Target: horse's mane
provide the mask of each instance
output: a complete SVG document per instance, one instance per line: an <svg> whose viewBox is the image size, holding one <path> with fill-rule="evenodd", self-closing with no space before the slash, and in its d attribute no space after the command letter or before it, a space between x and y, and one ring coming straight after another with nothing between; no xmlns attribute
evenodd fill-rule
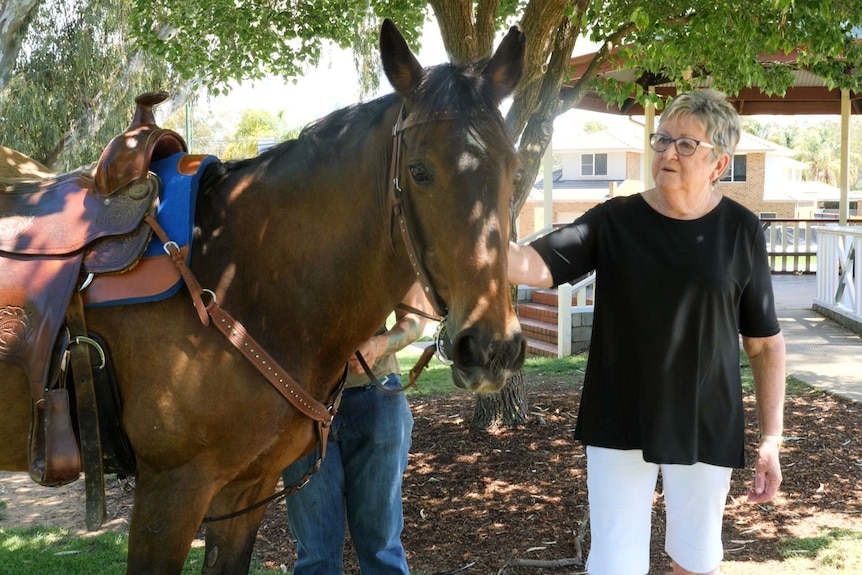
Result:
<svg viewBox="0 0 862 575"><path fill-rule="evenodd" d="M222 175L264 162L275 160L290 153L298 144L307 145L312 153L331 153L331 144L337 139L345 143L361 142L367 138L370 128L379 122L384 113L392 104L396 97L393 93L368 102L354 104L330 113L306 126L296 138L283 141L257 156L250 158L223 162L219 171Z"/></svg>
<svg viewBox="0 0 862 575"><path fill-rule="evenodd" d="M473 140L488 148L488 153L495 155L513 155L515 150L496 103L484 88L485 80L481 75L485 60L476 63L460 65L448 63L427 68L425 74L412 99L410 113L433 121L437 115L444 114L470 129L475 136ZM300 143L307 146L310 153L332 154L332 145L336 140L345 145L361 144L366 141L370 130L378 124L386 112L400 97L396 94L389 94L367 102L358 103L335 111L305 127L295 139L286 140L255 157L223 162L218 171L220 176L268 161L275 161L289 153ZM419 129L429 124L420 122Z"/></svg>

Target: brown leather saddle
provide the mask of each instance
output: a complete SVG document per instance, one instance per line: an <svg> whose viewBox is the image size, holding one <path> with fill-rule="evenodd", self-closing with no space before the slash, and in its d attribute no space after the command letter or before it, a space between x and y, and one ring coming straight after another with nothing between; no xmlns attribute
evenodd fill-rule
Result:
<svg viewBox="0 0 862 575"><path fill-rule="evenodd" d="M29 379L33 401L31 432L30 475L44 485L58 485L78 479L83 459L87 484L87 527L97 529L104 519L104 494L98 424L91 372L92 352L101 349L87 334L79 285L101 274L117 274L133 268L144 252L153 230L143 220L155 212L161 189L160 179L149 171L150 163L188 149L180 134L157 126L152 108L169 96L164 92L150 92L136 97L136 110L129 128L110 142L95 165L90 170L79 170L49 179L8 184L0 195L0 360L20 365ZM65 383L68 375L74 380L81 447L79 451L69 418L69 401ZM90 510L91 486L101 490L102 509Z"/></svg>

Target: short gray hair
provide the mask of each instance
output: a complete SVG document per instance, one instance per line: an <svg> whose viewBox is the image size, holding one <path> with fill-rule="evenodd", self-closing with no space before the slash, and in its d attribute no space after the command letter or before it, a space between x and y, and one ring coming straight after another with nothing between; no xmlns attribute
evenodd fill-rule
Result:
<svg viewBox="0 0 862 575"><path fill-rule="evenodd" d="M739 141L741 132L741 121L735 109L727 100L723 93L710 89L699 89L677 95L664 110L660 117L660 123L682 117L690 117L703 127L710 141L715 147L714 154L717 158L722 153L726 153L732 158Z"/></svg>

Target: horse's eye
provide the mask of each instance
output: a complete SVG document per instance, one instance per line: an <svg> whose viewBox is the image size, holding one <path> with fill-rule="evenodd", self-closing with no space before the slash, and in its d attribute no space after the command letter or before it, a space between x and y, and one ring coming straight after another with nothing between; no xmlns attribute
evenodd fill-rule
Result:
<svg viewBox="0 0 862 575"><path fill-rule="evenodd" d="M410 164L409 167L410 172L413 179L417 184L426 185L431 184L431 178L425 167L420 164Z"/></svg>

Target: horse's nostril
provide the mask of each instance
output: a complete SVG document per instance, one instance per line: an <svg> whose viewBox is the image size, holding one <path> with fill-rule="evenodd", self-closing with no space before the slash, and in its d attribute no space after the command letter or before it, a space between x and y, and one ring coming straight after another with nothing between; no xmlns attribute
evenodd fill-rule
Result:
<svg viewBox="0 0 862 575"><path fill-rule="evenodd" d="M468 330L458 335L455 341L452 359L459 368L463 369L484 367L486 362L486 355L483 347L471 331Z"/></svg>
<svg viewBox="0 0 862 575"><path fill-rule="evenodd" d="M518 352L512 355L513 359L512 365L510 367L512 371L517 371L523 366L526 357L527 341L526 337L520 332L513 337L513 346Z"/></svg>

